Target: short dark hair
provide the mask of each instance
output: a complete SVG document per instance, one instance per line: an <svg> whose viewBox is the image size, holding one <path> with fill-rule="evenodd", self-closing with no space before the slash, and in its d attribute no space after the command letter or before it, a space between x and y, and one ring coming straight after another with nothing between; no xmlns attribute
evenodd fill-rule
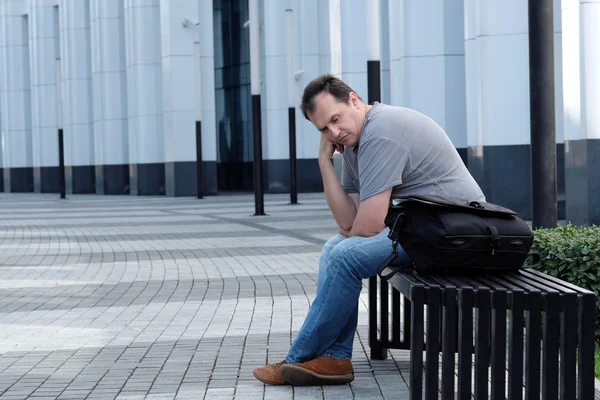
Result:
<svg viewBox="0 0 600 400"><path fill-rule="evenodd" d="M339 102L348 102L350 92L355 92L352 88L342 80L331 74L323 74L312 80L305 88L302 97L302 101L300 108L305 118L309 121L308 112L313 112L315 107L314 100L316 96L322 92L330 93ZM362 101L361 96L357 97Z"/></svg>

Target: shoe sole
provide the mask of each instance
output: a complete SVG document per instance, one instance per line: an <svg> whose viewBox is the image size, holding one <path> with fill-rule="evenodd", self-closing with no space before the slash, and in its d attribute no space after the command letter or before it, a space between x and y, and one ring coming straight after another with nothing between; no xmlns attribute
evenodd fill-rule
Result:
<svg viewBox="0 0 600 400"><path fill-rule="evenodd" d="M349 383L353 381L354 377L353 373L341 375L322 375L301 367L286 365L280 368L280 373L282 378L285 382L295 386L311 386L334 385L341 385Z"/></svg>
<svg viewBox="0 0 600 400"><path fill-rule="evenodd" d="M287 385L287 383L286 382L280 383L282 382L277 382L265 380L260 378L260 377L253 373L254 377L258 380L266 384L274 386L280 386Z"/></svg>

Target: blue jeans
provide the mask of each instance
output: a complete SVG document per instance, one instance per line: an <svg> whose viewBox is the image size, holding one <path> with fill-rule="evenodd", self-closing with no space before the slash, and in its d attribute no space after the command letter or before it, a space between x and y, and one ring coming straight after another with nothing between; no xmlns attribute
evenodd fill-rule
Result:
<svg viewBox="0 0 600 400"><path fill-rule="evenodd" d="M358 301L362 287L362 280L375 275L379 266L392 252L392 242L387 236L390 231L387 228L374 237L346 237L342 235L336 235L325 244L320 257L318 277L317 292L306 318L285 359L289 363L297 363L307 361L321 355L336 359L351 359L353 342L358 320ZM407 263L409 259L405 252L398 246L398 262Z"/></svg>

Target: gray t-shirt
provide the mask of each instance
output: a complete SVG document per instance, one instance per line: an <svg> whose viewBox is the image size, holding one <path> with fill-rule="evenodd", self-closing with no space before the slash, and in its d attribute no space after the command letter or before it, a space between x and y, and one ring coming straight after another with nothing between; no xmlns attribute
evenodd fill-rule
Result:
<svg viewBox="0 0 600 400"><path fill-rule="evenodd" d="M406 108L374 103L372 108L368 111L360 137L358 146L345 148L343 155L342 186L347 193L360 193L360 202L393 187L392 195L424 194L446 196L470 200L485 201L485 197L480 188L469 172L448 136L437 123L425 115L414 110Z"/></svg>

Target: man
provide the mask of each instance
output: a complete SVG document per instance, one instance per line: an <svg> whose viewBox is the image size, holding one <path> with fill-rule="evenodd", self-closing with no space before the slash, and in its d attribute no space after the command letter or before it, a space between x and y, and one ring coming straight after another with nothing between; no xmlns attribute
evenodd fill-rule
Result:
<svg viewBox="0 0 600 400"><path fill-rule="evenodd" d="M391 252L392 247L384 221L392 194L429 194L484 201L484 195L464 165L456 150L443 129L427 116L410 109L376 103L368 105L345 83L331 74L320 76L308 84L303 93L301 108L305 117L322 133L318 161L323 180L326 200L341 233L325 243L320 259L316 296L304 322L284 361L253 370L255 377L268 384L319 385L348 383L355 379L351 362L352 347L358 316L358 302L363 280L376 274L378 267ZM343 153L343 167L341 183L337 176L331 162L335 149ZM398 246L398 257L402 263L409 261L405 252Z"/></svg>

